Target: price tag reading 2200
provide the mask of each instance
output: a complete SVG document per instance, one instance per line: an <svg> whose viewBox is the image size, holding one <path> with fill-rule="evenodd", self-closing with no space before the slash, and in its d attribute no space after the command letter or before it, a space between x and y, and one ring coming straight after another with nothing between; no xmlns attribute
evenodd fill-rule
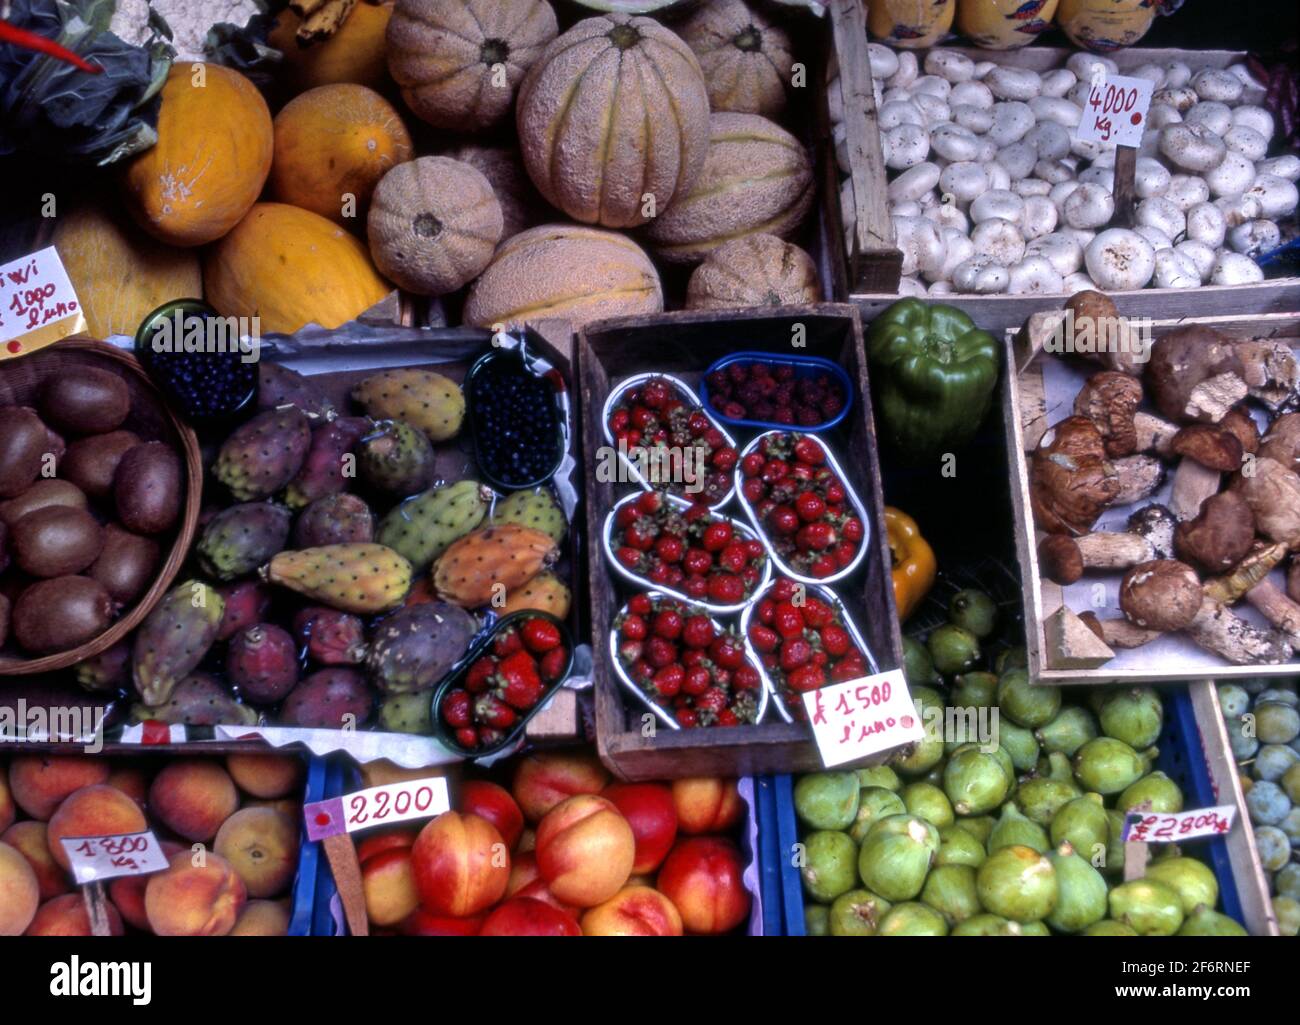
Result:
<svg viewBox="0 0 1300 1025"><path fill-rule="evenodd" d="M304 815L309 839L314 841L326 837L414 819L434 817L449 809L450 804L446 780L442 778L429 778L374 787L304 806Z"/></svg>

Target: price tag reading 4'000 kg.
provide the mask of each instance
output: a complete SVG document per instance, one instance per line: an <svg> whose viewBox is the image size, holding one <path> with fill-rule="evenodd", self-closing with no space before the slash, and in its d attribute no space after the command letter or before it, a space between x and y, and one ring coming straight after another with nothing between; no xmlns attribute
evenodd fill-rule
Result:
<svg viewBox="0 0 1300 1025"><path fill-rule="evenodd" d="M61 838L76 884L83 885L121 876L150 874L168 869L168 860L151 830L139 833L94 837Z"/></svg>
<svg viewBox="0 0 1300 1025"><path fill-rule="evenodd" d="M893 671L833 685L802 694L807 713L824 766L828 767L858 760L872 754L922 740L924 731L901 670Z"/></svg>
<svg viewBox="0 0 1300 1025"><path fill-rule="evenodd" d="M1116 76L1099 76L1093 80L1077 133L1080 140L1136 147L1140 144L1146 124L1147 115L1153 92L1153 81L1143 78Z"/></svg>
<svg viewBox="0 0 1300 1025"><path fill-rule="evenodd" d="M1159 814L1148 812L1131 812L1126 815L1122 837L1124 842L1175 843L1200 838L1227 834L1231 830L1237 811L1234 806L1220 806L1211 808L1185 811L1174 814Z"/></svg>
<svg viewBox="0 0 1300 1025"><path fill-rule="evenodd" d="M450 809L447 782L442 778L429 778L374 787L340 797L305 805L304 810L308 839L314 841L337 835L414 819L434 817Z"/></svg>

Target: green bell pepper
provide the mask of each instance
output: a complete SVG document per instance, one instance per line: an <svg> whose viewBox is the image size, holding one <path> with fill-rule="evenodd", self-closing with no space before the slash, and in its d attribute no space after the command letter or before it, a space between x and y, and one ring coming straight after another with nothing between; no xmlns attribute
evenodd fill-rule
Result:
<svg viewBox="0 0 1300 1025"><path fill-rule="evenodd" d="M877 420L882 433L905 460L916 464L963 448L973 439L990 407L1000 370L999 346L991 334L978 329L968 315L956 308L904 297L874 318L866 338Z"/></svg>

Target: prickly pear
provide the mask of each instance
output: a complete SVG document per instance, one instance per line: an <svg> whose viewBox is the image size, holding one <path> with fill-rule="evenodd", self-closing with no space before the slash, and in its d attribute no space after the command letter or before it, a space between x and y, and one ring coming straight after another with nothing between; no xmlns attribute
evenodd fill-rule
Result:
<svg viewBox="0 0 1300 1025"><path fill-rule="evenodd" d="M246 580L221 586L217 589L226 605L216 640L227 640L238 632L266 619L271 603L271 592L260 580Z"/></svg>
<svg viewBox="0 0 1300 1025"><path fill-rule="evenodd" d="M319 425L313 430L311 443L301 469L287 487L284 496L286 504L295 509L303 508L319 498L344 491L349 478L355 476L354 458L351 453L370 427L370 421L360 417L339 417L327 423Z"/></svg>
<svg viewBox="0 0 1300 1025"><path fill-rule="evenodd" d="M221 683L208 673L198 672L187 676L179 682L166 702L153 707L139 703L132 706L131 714L134 721L155 720L166 723L196 725L253 725L259 720L255 710L238 702Z"/></svg>
<svg viewBox="0 0 1300 1025"><path fill-rule="evenodd" d="M522 585L556 560L558 551L553 540L542 532L514 524L502 524L478 530L458 540L445 551L434 566L434 586L440 597L467 608L479 607L491 601L501 587L503 594Z"/></svg>
<svg viewBox="0 0 1300 1025"><path fill-rule="evenodd" d="M136 634L133 651L133 677L136 689L145 704L154 706L166 703L178 682L193 671L214 643L224 615L224 600L210 584L190 579L169 591L144 621Z"/></svg>
<svg viewBox="0 0 1300 1025"><path fill-rule="evenodd" d="M296 645L288 632L273 624L258 624L237 634L231 641L227 651L226 664L227 677L247 700L257 704L273 704L284 698L297 683L299 674Z"/></svg>
<svg viewBox="0 0 1300 1025"><path fill-rule="evenodd" d="M414 496L394 507L381 521L376 537L379 542L393 548L409 560L417 573L424 572L447 547L479 526L487 512L492 496L490 489L474 480L463 480L456 483L430 490Z"/></svg>
<svg viewBox="0 0 1300 1025"><path fill-rule="evenodd" d="M569 588L552 572L541 572L521 586L509 591L506 596L505 603L499 611L502 616L521 610L529 609L547 612L562 620L566 618L570 609L571 595Z"/></svg>
<svg viewBox="0 0 1300 1025"><path fill-rule="evenodd" d="M372 542L323 546L279 553L262 571L267 581L286 587L321 603L343 611L364 614L386 611L400 605L411 585L411 568L409 562L390 548Z"/></svg>
<svg viewBox="0 0 1300 1025"><path fill-rule="evenodd" d="M373 705L373 696L359 672L345 668L332 668L318 671L305 678L289 695L282 706L281 715L285 722L291 725L314 728L342 728L352 725L360 726L369 719Z"/></svg>
<svg viewBox="0 0 1300 1025"><path fill-rule="evenodd" d="M568 525L563 511L553 493L547 487L534 490L514 492L495 506L492 517L494 523L514 523L540 531L550 536L557 545L563 540Z"/></svg>
<svg viewBox="0 0 1300 1025"><path fill-rule="evenodd" d="M310 422L306 414L295 407L286 407L258 414L235 430L221 446L212 471L216 479L227 486L237 501L245 502L268 498L293 480L301 468L311 442Z"/></svg>
<svg viewBox="0 0 1300 1025"><path fill-rule="evenodd" d="M263 411L272 410L285 406L295 406L309 416L326 418L334 413L334 406L316 384L296 371L266 360L260 360L259 368L258 410Z"/></svg>
<svg viewBox="0 0 1300 1025"><path fill-rule="evenodd" d="M364 641L364 623L357 616L321 606L309 606L300 610L294 617L293 625L295 637L301 646L306 648L308 658L323 665L354 665L363 662L367 651Z"/></svg>
<svg viewBox="0 0 1300 1025"><path fill-rule="evenodd" d="M85 689L92 692L112 692L128 686L130 682L131 646L129 640L122 640L100 653L76 664L73 668L78 683Z"/></svg>
<svg viewBox="0 0 1300 1025"><path fill-rule="evenodd" d="M357 455L359 476L368 486L391 494L404 496L414 494L428 488L434 480L435 468L435 455L429 439L417 429L401 421L391 420L380 424L359 442Z"/></svg>
<svg viewBox="0 0 1300 1025"><path fill-rule="evenodd" d="M299 548L318 547L331 544L366 543L375 540L374 515L365 501L356 495L343 493L323 497L315 501L299 514L293 533L293 544Z"/></svg>
<svg viewBox="0 0 1300 1025"><path fill-rule="evenodd" d="M428 734L432 732L432 709L431 698L428 691L410 694L395 694L384 699L380 704L378 714L378 721L381 728L388 731L415 734Z"/></svg>
<svg viewBox="0 0 1300 1025"><path fill-rule="evenodd" d="M267 502L250 502L231 506L221 511L203 528L196 548L199 564L205 573L222 581L229 581L253 572L285 547L291 525L291 514L285 507Z"/></svg>
<svg viewBox="0 0 1300 1025"><path fill-rule="evenodd" d="M371 683L385 693L409 693L433 688L466 652L477 628L475 620L461 608L444 602L433 602L400 609L385 619L375 629L367 659L367 667Z"/></svg>
<svg viewBox="0 0 1300 1025"><path fill-rule="evenodd" d="M376 419L400 419L418 428L434 442L450 439L460 431L465 411L465 400L459 385L440 374L429 371L400 368L382 371L367 378L353 389L351 398L365 409L367 414Z"/></svg>

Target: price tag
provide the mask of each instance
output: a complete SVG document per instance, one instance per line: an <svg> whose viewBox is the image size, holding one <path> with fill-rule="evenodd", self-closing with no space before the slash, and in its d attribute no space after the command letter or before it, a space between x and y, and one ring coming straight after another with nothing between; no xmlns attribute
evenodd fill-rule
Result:
<svg viewBox="0 0 1300 1025"><path fill-rule="evenodd" d="M59 838L68 858L77 886L122 876L151 874L168 868L169 862L152 830L138 833L95 837Z"/></svg>
<svg viewBox="0 0 1300 1025"><path fill-rule="evenodd" d="M431 778L385 785L358 791L348 795L306 805L304 810L308 839L313 841L370 828L415 819L434 817L450 809L448 788L445 778Z"/></svg>
<svg viewBox="0 0 1300 1025"><path fill-rule="evenodd" d="M0 267L0 359L22 355L50 344L64 337L87 330L82 309L55 248L51 246Z"/></svg>
<svg viewBox="0 0 1300 1025"><path fill-rule="evenodd" d="M1174 814L1157 814L1149 812L1131 812L1126 815L1122 837L1123 842L1175 843L1189 840L1227 834L1231 829L1238 810L1233 806L1220 806L1212 808L1185 811Z"/></svg>
<svg viewBox="0 0 1300 1025"><path fill-rule="evenodd" d="M924 730L900 669L833 685L802 694L806 710L824 766L828 767L858 760L875 753L899 747L923 739Z"/></svg>
<svg viewBox="0 0 1300 1025"><path fill-rule="evenodd" d="M1153 82L1149 79L1119 76L1094 76L1077 134L1080 140L1137 147L1141 141L1153 92Z"/></svg>

